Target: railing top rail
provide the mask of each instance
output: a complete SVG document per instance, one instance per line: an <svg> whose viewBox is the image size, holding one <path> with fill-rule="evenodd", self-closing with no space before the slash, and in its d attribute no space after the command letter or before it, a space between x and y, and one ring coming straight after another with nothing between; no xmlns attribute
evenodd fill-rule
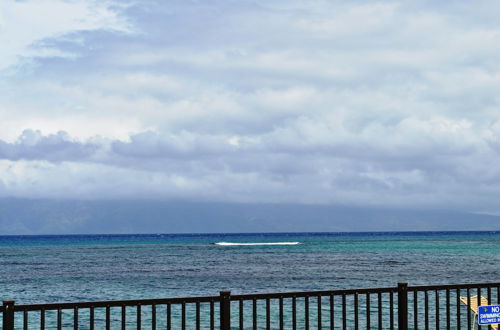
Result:
<svg viewBox="0 0 500 330"><path fill-rule="evenodd" d="M375 288L353 289L338 290L318 291L308 291L286 292L265 293L255 294L249 294L231 295L231 300L243 300L266 299L291 298L296 297L310 297L325 296L338 295L361 294L369 294L384 293L397 292L397 287L384 287L380 288Z"/></svg>
<svg viewBox="0 0 500 330"><path fill-rule="evenodd" d="M128 306L147 305L179 304L186 303L199 303L216 302L220 301L220 296L201 296L197 297L163 298L151 299L95 301L59 303L37 304L14 305L14 311L21 311L56 310L61 309L115 307ZM312 291L281 292L267 293L230 295L230 300L234 301L241 300L276 299L282 298L305 297L310 297L361 294L396 293L399 287L393 287L369 288L355 289ZM475 283L443 285L430 285L408 286L407 289L409 292L422 291L483 288L500 287L500 282L492 283ZM0 312L4 312L4 307L0 304Z"/></svg>
<svg viewBox="0 0 500 330"><path fill-rule="evenodd" d="M459 284L455 284L447 285L449 284L437 285L428 285L412 286L408 286L408 291L428 291L435 290L458 289L466 289L483 288L500 287L500 282L494 282L490 283L475 283Z"/></svg>
<svg viewBox="0 0 500 330"><path fill-rule="evenodd" d="M153 305L159 305L170 304L214 302L219 301L220 297L218 296L202 296L198 297L191 297L169 298L148 299L130 300L99 301L76 302L62 303L35 304L15 305L14 311L27 311L50 310L82 308L116 307L127 306L135 306L140 305L144 306Z"/></svg>

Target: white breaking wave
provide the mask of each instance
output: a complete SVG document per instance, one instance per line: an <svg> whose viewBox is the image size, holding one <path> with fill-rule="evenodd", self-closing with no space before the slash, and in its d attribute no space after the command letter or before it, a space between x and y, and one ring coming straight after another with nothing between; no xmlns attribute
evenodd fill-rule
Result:
<svg viewBox="0 0 500 330"><path fill-rule="evenodd" d="M215 245L224 246L250 246L269 245L297 245L301 243L299 242L268 242L248 243L242 243L222 242L216 242Z"/></svg>

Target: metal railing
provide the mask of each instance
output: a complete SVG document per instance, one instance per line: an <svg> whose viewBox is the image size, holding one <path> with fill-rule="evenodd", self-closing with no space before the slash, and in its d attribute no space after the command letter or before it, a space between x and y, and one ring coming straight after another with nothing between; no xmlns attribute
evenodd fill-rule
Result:
<svg viewBox="0 0 500 330"><path fill-rule="evenodd" d="M406 310L403 329L482 329L492 329L492 326L478 326L476 320L476 315L471 310L468 305L474 302L479 306L481 305L480 300L481 296L485 297L490 305L500 304L500 283L480 283L478 284L442 285L422 286L411 286L407 288L408 293L405 298L407 299ZM461 296L469 304L467 305L460 301Z"/></svg>
<svg viewBox="0 0 500 330"><path fill-rule="evenodd" d="M221 291L218 296L110 301L17 305L11 300L5 300L0 308L3 330L26 329L175 329L219 329L223 330L236 329L319 329L449 329L472 329L476 327L474 315L466 305L459 300L461 296L469 302L483 296L492 304L500 303L500 283L460 284L454 285L412 286L402 282L395 287L337 290L231 295L231 291ZM483 330L490 327L477 327Z"/></svg>

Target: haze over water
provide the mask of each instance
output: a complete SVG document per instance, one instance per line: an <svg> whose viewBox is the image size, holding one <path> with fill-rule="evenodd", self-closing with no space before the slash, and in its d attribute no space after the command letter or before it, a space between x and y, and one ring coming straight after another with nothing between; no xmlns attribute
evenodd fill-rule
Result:
<svg viewBox="0 0 500 330"><path fill-rule="evenodd" d="M500 263L500 232L428 232L424 233L314 233L250 234L137 235L23 236L0 236L0 299L12 298L18 303L170 297L200 295L217 295L220 289L230 289L234 293L244 293L303 290L318 290L394 286L399 281L408 281L410 285L448 283L491 282L496 280ZM296 245L255 245L221 246L216 242L248 243L269 242L301 242Z"/></svg>

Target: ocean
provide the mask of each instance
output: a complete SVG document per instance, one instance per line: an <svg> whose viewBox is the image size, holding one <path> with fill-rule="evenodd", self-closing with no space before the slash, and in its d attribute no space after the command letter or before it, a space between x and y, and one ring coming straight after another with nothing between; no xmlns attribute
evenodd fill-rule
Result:
<svg viewBox="0 0 500 330"><path fill-rule="evenodd" d="M104 300L218 295L220 290L229 289L233 294L305 290L324 290L394 286L399 281L407 281L411 285L468 283L473 282L500 282L500 232L391 232L387 233L288 233L232 234L79 235L53 236L0 236L0 299L16 299L16 304L70 301ZM264 243L291 242L287 245L264 245L214 244L219 242L234 243Z"/></svg>

